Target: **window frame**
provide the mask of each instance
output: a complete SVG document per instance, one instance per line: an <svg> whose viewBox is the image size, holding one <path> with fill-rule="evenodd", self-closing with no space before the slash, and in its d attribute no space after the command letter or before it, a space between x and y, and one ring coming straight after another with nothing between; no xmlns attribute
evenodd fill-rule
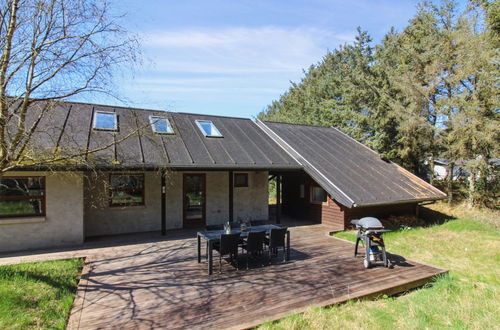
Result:
<svg viewBox="0 0 500 330"><path fill-rule="evenodd" d="M205 137L216 138L223 138L223 135L213 122L214 121L201 119L196 119L195 122L200 131ZM219 134L217 135L208 135L203 128L201 123L203 122L210 123L213 127L213 129Z"/></svg>
<svg viewBox="0 0 500 330"><path fill-rule="evenodd" d="M108 186L109 207L115 207L136 206L144 206L145 204L145 174L143 173L136 173L118 172L114 172L109 174L109 188ZM112 187L111 180L113 175L124 176L134 176L138 175L142 176L143 180L142 192L141 193L142 198L142 202L138 203L134 202L130 203L113 203L113 192L116 191L122 191L131 192L139 190L137 189L113 189Z"/></svg>
<svg viewBox="0 0 500 330"><path fill-rule="evenodd" d="M249 180L248 173L234 173L234 182L233 186L237 188L246 187L250 186L249 185ZM240 184L237 183L237 176L243 177L245 178L244 183Z"/></svg>
<svg viewBox="0 0 500 330"><path fill-rule="evenodd" d="M171 135L175 134L173 127L170 122L170 119L167 117L155 115L150 115L149 118L150 124L153 132L157 134L166 135ZM155 125L155 123L159 121L160 120L166 120L167 124L167 126L170 130L169 132L165 132L157 131Z"/></svg>
<svg viewBox="0 0 500 330"><path fill-rule="evenodd" d="M20 214L0 215L0 219L11 218L42 217L46 217L46 177L44 176L4 176L0 177L2 179L14 179L37 178L42 178L43 195L39 196L18 196L4 197L0 195L0 201L9 200L23 200L38 199L42 200L41 207L42 205L42 212L39 214Z"/></svg>
<svg viewBox="0 0 500 330"><path fill-rule="evenodd" d="M328 205L328 193L320 186L316 184L312 184L314 185L310 185L309 192L309 200L310 204L319 205ZM313 198L313 192L314 188L318 188L322 189L325 193L326 200L324 201L318 202L320 201L314 201Z"/></svg>
<svg viewBox="0 0 500 330"><path fill-rule="evenodd" d="M93 124L92 126L94 130L103 131L109 131L114 132L118 131L118 127L119 125L118 120L118 116L116 112L108 111L96 110L94 113ZM97 124L97 118L98 114L106 114L106 115L110 114L114 115L114 128L111 129L107 128L101 128L96 126Z"/></svg>

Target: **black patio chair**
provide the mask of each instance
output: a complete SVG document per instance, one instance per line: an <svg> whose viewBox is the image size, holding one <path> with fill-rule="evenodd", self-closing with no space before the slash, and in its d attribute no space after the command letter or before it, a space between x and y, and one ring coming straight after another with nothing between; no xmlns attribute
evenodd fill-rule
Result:
<svg viewBox="0 0 500 330"><path fill-rule="evenodd" d="M241 225L241 223L239 222L230 222L230 228L233 229L240 229ZM243 244L243 238L240 238L240 241L239 242L241 247L241 244Z"/></svg>
<svg viewBox="0 0 500 330"><path fill-rule="evenodd" d="M207 231L216 230L223 230L224 228L223 224L218 224L214 225L206 225L205 228Z"/></svg>
<svg viewBox="0 0 500 330"><path fill-rule="evenodd" d="M225 229L223 224L218 224L216 225L206 225L205 228L206 231L221 230ZM208 248L209 250L208 241L206 244L206 253L205 253L207 260L208 258Z"/></svg>
<svg viewBox="0 0 500 330"><path fill-rule="evenodd" d="M249 269L249 264L248 262L249 256L262 256L264 249L264 243L266 236L266 231L259 231L257 232L249 232L247 239L243 242L242 247L243 250L246 250L246 268Z"/></svg>
<svg viewBox="0 0 500 330"><path fill-rule="evenodd" d="M239 269L238 256L238 250L240 239L240 233L235 233L231 234L220 234L220 241L213 244L213 249L219 253L219 272L222 272L222 257L228 255L230 258L230 262L232 262L234 257L236 260L236 268Z"/></svg>
<svg viewBox="0 0 500 330"><path fill-rule="evenodd" d="M251 226L257 226L266 225L266 221L264 220L253 220L251 221L250 222Z"/></svg>
<svg viewBox="0 0 500 330"><path fill-rule="evenodd" d="M287 227L276 229L271 229L270 234L268 239L266 238L264 242L268 247L269 253L269 264L271 263L272 255L278 255L278 249L281 248L283 249L283 262L287 261L286 260L286 249L285 238L287 231Z"/></svg>

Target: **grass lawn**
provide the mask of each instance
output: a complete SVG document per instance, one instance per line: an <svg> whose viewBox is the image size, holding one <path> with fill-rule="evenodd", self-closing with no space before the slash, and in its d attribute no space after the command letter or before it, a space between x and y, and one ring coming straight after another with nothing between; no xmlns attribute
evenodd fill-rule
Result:
<svg viewBox="0 0 500 330"><path fill-rule="evenodd" d="M78 258L63 260L20 264L4 266L0 266L0 329L24 329L28 328L43 329L64 329L66 325L83 264L83 260Z"/></svg>
<svg viewBox="0 0 500 330"><path fill-rule="evenodd" d="M334 328L343 329L430 329L451 328L498 329L500 322L499 308L500 304L500 212L468 212L461 209L451 209L442 204L429 206L435 210L446 214L445 219L453 218L442 223L426 227L407 228L385 235L385 241L389 251L417 261L425 262L448 269L450 274L441 277L432 285L411 291L397 297L383 297L377 300L360 300L325 308L317 308L270 323L262 325L261 329L330 329ZM355 231L338 233L338 237L355 240Z"/></svg>

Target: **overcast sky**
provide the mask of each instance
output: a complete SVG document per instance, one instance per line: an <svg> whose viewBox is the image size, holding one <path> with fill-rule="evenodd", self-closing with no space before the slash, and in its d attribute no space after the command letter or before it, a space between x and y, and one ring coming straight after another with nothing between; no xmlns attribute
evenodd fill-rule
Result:
<svg viewBox="0 0 500 330"><path fill-rule="evenodd" d="M127 75L118 85L120 94L127 98L129 106L175 111L244 117L253 117L288 89L291 81L299 81L308 66L319 61L327 51L354 40L357 25L369 31L376 42L393 26L400 31L416 11L416 1L404 0L310 0L304 1L282 0L224 0L216 1L200 0L196 1L182 0L116 0L114 5L118 13L127 13L123 23L128 30L138 35L142 41L143 65L132 75ZM94 101L111 104L120 104L113 99L101 98Z"/></svg>

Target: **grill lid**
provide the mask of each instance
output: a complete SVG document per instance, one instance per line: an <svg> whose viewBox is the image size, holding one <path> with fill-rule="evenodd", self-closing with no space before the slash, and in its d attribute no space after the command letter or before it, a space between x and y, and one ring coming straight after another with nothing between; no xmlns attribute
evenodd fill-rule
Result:
<svg viewBox="0 0 500 330"><path fill-rule="evenodd" d="M380 229L384 228L384 227L380 221L376 218L372 217L363 217L365 218L361 218L357 223L357 225L363 227L361 228L370 229Z"/></svg>

